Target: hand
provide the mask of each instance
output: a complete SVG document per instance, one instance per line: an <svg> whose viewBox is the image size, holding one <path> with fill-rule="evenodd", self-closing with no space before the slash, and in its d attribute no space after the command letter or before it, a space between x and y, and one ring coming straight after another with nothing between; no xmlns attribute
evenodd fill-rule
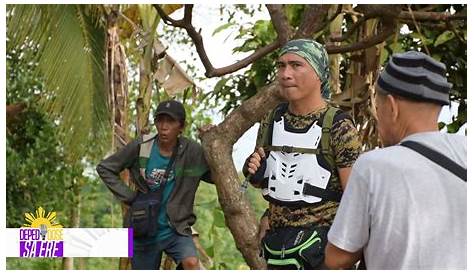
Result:
<svg viewBox="0 0 474 274"><path fill-rule="evenodd" d="M261 161L266 158L265 153L262 147L260 147L256 149L256 150L251 156L248 163L248 172L253 175L257 172L258 169L261 165Z"/></svg>

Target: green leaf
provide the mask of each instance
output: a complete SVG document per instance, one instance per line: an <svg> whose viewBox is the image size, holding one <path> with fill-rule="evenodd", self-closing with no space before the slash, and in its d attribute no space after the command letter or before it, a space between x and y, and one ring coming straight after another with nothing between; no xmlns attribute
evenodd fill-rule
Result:
<svg viewBox="0 0 474 274"><path fill-rule="evenodd" d="M385 64L385 62L387 59L389 54L386 48L384 47L382 50L380 59L379 64L381 65Z"/></svg>
<svg viewBox="0 0 474 274"><path fill-rule="evenodd" d="M448 31L443 32L442 34L438 36L435 42L434 46L436 47L454 38L455 34L451 31L448 30Z"/></svg>
<svg viewBox="0 0 474 274"><path fill-rule="evenodd" d="M446 123L442 122L439 122L438 125L438 129L441 130L446 126Z"/></svg>
<svg viewBox="0 0 474 274"><path fill-rule="evenodd" d="M214 258L214 250L215 250L213 245L209 246L211 247L205 248L205 250L207 255L212 258L213 256Z"/></svg>
<svg viewBox="0 0 474 274"><path fill-rule="evenodd" d="M213 36L222 31L236 24L231 22L230 22L225 24L224 24L215 29L213 33L212 32L212 36Z"/></svg>
<svg viewBox="0 0 474 274"><path fill-rule="evenodd" d="M8 23L8 29L12 38L9 49L19 48L23 47L29 43L38 47L37 55L27 57L38 63L35 74L44 76L45 89L51 93L41 97L41 106L48 111L50 117L60 120L60 134L70 159L76 160L86 155L88 147L82 144L78 144L77 140L94 140L98 142L100 148L105 149L108 141L105 136L110 133L110 119L107 107L106 78L105 72L106 30L103 25L96 24L97 18L91 17L89 5L14 5L15 16L10 17Z"/></svg>
<svg viewBox="0 0 474 274"><path fill-rule="evenodd" d="M214 209L217 203L217 199L214 199L208 202L205 202L197 204L195 205L197 206L204 209L209 210L213 209L213 207Z"/></svg>
<svg viewBox="0 0 474 274"><path fill-rule="evenodd" d="M225 77L221 79L216 83L214 90L215 93L217 93L221 92L222 88L226 85L227 82L230 78Z"/></svg>
<svg viewBox="0 0 474 274"><path fill-rule="evenodd" d="M419 42L426 45L430 45L433 44L433 39L428 38L424 35L421 34L417 32L413 32L408 35L415 39L419 39L420 40Z"/></svg>
<svg viewBox="0 0 474 274"><path fill-rule="evenodd" d="M450 133L455 133L459 130L460 126L458 122L459 121L455 121L451 123L452 124L447 125L447 132Z"/></svg>
<svg viewBox="0 0 474 274"><path fill-rule="evenodd" d="M225 222L224 214L220 208L215 208L213 213L214 221L214 225L217 227L225 228L226 227Z"/></svg>
<svg viewBox="0 0 474 274"><path fill-rule="evenodd" d="M398 41L393 43L388 47L392 50L392 55L393 53L397 53L404 52L405 51L403 47L403 44L398 42Z"/></svg>

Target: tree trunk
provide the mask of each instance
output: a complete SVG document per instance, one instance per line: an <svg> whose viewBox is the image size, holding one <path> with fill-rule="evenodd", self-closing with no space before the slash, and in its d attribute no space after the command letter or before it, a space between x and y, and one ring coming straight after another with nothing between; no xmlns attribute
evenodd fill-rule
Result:
<svg viewBox="0 0 474 274"><path fill-rule="evenodd" d="M113 130L112 143L113 150L116 151L120 149L129 142L127 116L128 106L128 89L127 72L125 51L123 47L120 43L118 31L117 18L118 6L113 4L112 10L107 17L107 52L106 56L109 102L109 108L111 112ZM119 269L130 269L130 258L120 258ZM124 182L128 182L128 172L126 171L120 174ZM125 204L122 204L122 216L126 215L128 208Z"/></svg>
<svg viewBox="0 0 474 274"><path fill-rule="evenodd" d="M360 58L353 58L354 61L351 64L351 86L347 89L351 91L352 115L357 125L362 139L363 149L365 152L374 148L378 145L378 138L375 115L374 88L375 82L379 69L381 51L385 43L382 43L375 46L365 49L359 53L352 53L352 56L357 56ZM363 28L361 28L357 39L362 40L377 34L378 27L380 26L380 19L372 19L365 22Z"/></svg>
<svg viewBox="0 0 474 274"><path fill-rule="evenodd" d="M332 102L345 110L350 110L352 116L362 139L363 149L365 151L372 149L378 145L378 136L376 127L376 123L374 101L374 85L380 65L380 59L381 51L385 43L381 43L377 45L363 50L350 53L350 59L349 68L344 76L345 84L343 91L339 93L333 93ZM363 27L357 29L356 39L355 43L376 35L380 24L379 19L370 19L363 23ZM339 78L339 73L335 73L330 76L333 78ZM335 63L331 63L331 66L339 66ZM345 9L350 10L350 7L345 6ZM335 25L336 20L332 21Z"/></svg>
<svg viewBox="0 0 474 274"><path fill-rule="evenodd" d="M83 183L80 179L74 179L72 187L72 191L73 197L72 202L70 205L70 223L69 227L74 228L80 228L80 218L81 198L80 193ZM62 270L74 270L74 257L64 257L62 261Z"/></svg>
<svg viewBox="0 0 474 274"><path fill-rule="evenodd" d="M156 62L154 58L154 51L155 37L156 29L160 20L160 16L156 16L150 30L147 30L149 34L147 37L146 46L144 51L141 57L139 66L140 70L139 79L139 94L136 103L137 116L136 117L136 134L139 135L144 133L148 133L148 118L151 106L152 89L154 69L155 65L151 63Z"/></svg>
<svg viewBox="0 0 474 274"><path fill-rule="evenodd" d="M69 257L63 257L62 262L62 270L72 270L74 269L73 265L74 263L73 259L75 258Z"/></svg>
<svg viewBox="0 0 474 274"><path fill-rule="evenodd" d="M141 134L148 133L148 117L151 106L152 86L152 76L150 72L150 64L146 65L146 62L150 62L152 60L146 60L143 56L138 67L140 67L139 90L139 95L136 101L136 109L137 113L136 120L136 134L137 136Z"/></svg>
<svg viewBox="0 0 474 274"><path fill-rule="evenodd" d="M241 184L235 167L232 160L232 149L233 145L244 132L248 130L251 126L262 119L267 112L278 104L281 100L278 93L277 85L274 83L260 90L256 95L244 102L236 109L230 113L222 123L203 134L201 138L207 160L211 169L212 175L218 194L218 199L224 213L226 225L230 230L233 236L238 249L251 269L265 269L266 265L259 253L260 247L257 239L258 231L258 223L254 212L247 198L239 190Z"/></svg>
<svg viewBox="0 0 474 274"><path fill-rule="evenodd" d="M87 266L87 258L79 257L78 260L78 270L86 270Z"/></svg>

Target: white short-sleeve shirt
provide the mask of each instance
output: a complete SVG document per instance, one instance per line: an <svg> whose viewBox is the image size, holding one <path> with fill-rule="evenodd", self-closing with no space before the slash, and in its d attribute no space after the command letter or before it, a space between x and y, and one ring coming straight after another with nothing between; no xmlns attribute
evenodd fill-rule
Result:
<svg viewBox="0 0 474 274"><path fill-rule="evenodd" d="M334 245L351 253L363 248L367 269L466 269L467 243L467 184L450 172L413 150L396 145L387 148L379 149L361 155L354 165L349 180L332 226L327 239ZM440 152L465 168L467 159L466 136L447 134L436 132L411 134L402 141L409 140L416 141Z"/></svg>

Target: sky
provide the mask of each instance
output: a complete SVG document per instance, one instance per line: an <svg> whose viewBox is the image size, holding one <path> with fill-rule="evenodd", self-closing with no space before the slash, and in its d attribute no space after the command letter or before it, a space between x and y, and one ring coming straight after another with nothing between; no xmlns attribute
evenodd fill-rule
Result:
<svg viewBox="0 0 474 274"><path fill-rule="evenodd" d="M230 28L218 33L214 36L211 36L215 29L226 22L220 21L219 5L198 5L193 8L193 24L197 29L201 28L201 33L206 51L214 67L218 68L232 64L247 56L244 54L236 54L232 53L232 49L240 44L233 39L235 34L228 37L236 28ZM252 152L254 147L258 128L258 123L251 128L234 144L233 155L234 164L239 171L248 155ZM173 46L169 41L162 41L169 44L168 52L176 61L192 60L189 52L187 48ZM197 81L197 85L201 88L207 91L212 90L219 78L211 78L204 81ZM269 20L267 9L263 7L262 12L257 12L253 18L245 17L245 21ZM211 111L208 113L212 116L214 124L221 122L224 118L221 114ZM204 75L204 67L199 59L195 62L195 66L200 70L200 75ZM172 14L171 17L178 19L182 18L182 9ZM242 73L245 69L238 72Z"/></svg>
<svg viewBox="0 0 474 274"><path fill-rule="evenodd" d="M229 36L236 28L230 28L213 36L212 35L215 29L226 22L220 21L219 5L204 5L196 4L193 10L193 24L199 31L200 27L206 51L213 66L217 68L229 65L246 56L243 54L236 54L232 53L232 49L241 43L232 39L234 35ZM243 165L245 160L253 151L259 124L257 123L252 127L234 144L233 153L234 164L238 172ZM192 62L192 60L189 49L182 46L176 46L170 41L163 41L169 44L168 53L179 62ZM453 115L457 114L458 103L452 103L452 107L444 106L438 120L447 123L451 123ZM219 78L213 78L202 81L197 81L197 85L206 91L212 90ZM269 20L270 18L266 9L264 7L261 12L257 12L253 18L245 17L245 21ZM218 113L210 111L209 113L212 117L215 125L222 121L224 117ZM200 75L204 75L204 69L200 60L196 59L195 64ZM172 14L171 17L178 19L182 18L183 10L181 9ZM460 129L459 134L464 134L465 125ZM237 73L242 73L244 69Z"/></svg>

